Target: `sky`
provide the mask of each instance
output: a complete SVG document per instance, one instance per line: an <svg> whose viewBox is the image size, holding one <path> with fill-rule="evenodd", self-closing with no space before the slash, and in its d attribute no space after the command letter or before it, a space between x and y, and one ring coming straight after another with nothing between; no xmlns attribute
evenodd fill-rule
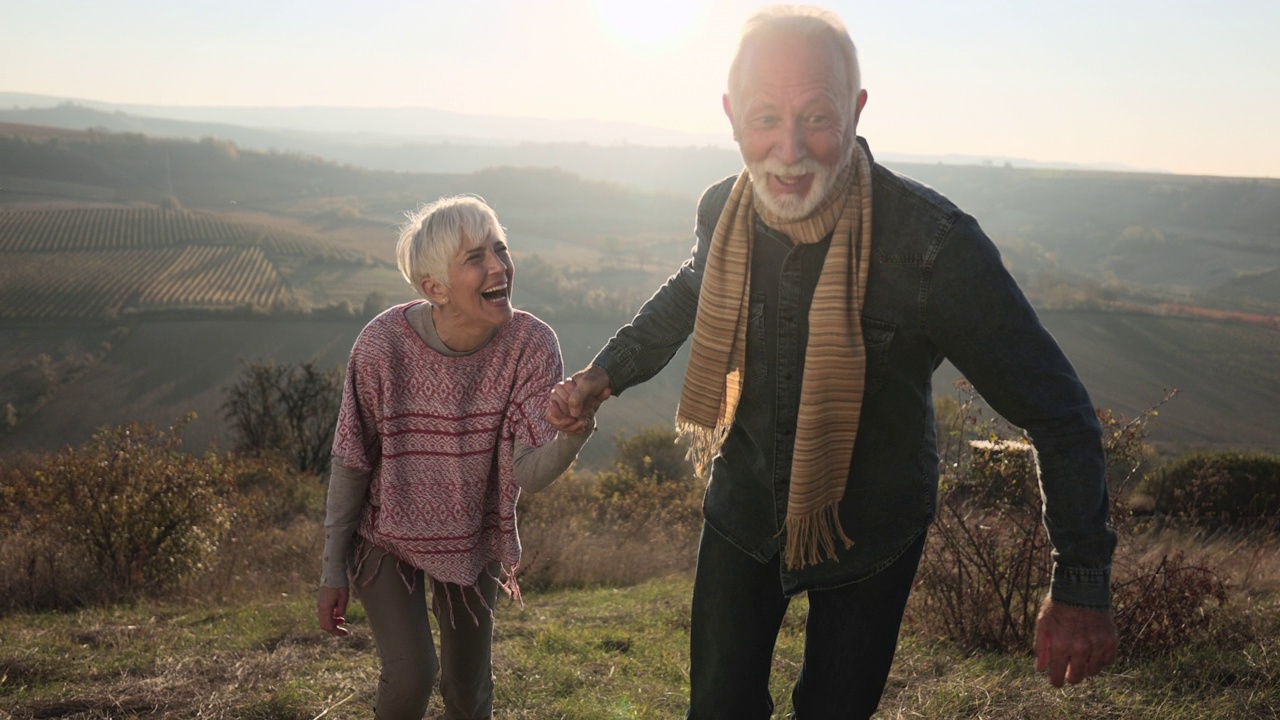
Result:
<svg viewBox="0 0 1280 720"><path fill-rule="evenodd" d="M341 0L110 0L0 0L0 91L146 105L424 107L472 114L623 121L730 138L720 99L738 31L745 18L767 3L750 0ZM859 128L877 153L1000 157L1210 175L1280 178L1280 0L898 0L846 0L819 4L841 15L857 45L869 101Z"/></svg>

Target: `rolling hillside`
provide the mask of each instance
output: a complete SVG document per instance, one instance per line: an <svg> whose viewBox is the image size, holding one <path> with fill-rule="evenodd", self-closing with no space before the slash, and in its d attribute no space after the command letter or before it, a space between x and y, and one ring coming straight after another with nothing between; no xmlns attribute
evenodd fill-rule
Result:
<svg viewBox="0 0 1280 720"><path fill-rule="evenodd" d="M445 193L480 193L499 210L517 259L516 303L551 321L561 339L568 370L581 367L688 252L694 200L585 179L559 169L503 167L462 175L373 172L297 155L247 152L221 140L157 141L139 136L0 125L0 451L49 448L84 439L97 425L137 419L166 424L191 409L202 417L188 431L193 447L204 447L221 435L221 392L236 376L239 359L311 360L340 365L363 321L378 306L410 297L391 261L395 230L403 211ZM1225 446L1280 449L1276 407L1280 402L1280 281L1280 182L945 166L916 166L908 172L940 188L981 218L1089 386L1095 403L1133 416L1177 386L1180 396L1164 408L1152 438L1165 448ZM605 406L602 435L584 454L589 462L609 456L609 434L670 423L681 383L683 354L660 376ZM955 372L943 367L934 392L946 395Z"/></svg>
<svg viewBox="0 0 1280 720"><path fill-rule="evenodd" d="M200 416L188 429L189 446L199 449L225 436L220 411L224 389L235 380L240 360L316 361L324 366L342 365L364 318L284 320L269 318L138 322L113 328L98 324L0 328L0 393L16 393L15 384L33 382L32 363L41 353L50 356L61 376L39 409L0 437L0 452L53 449L85 439L98 425L136 420L167 424L191 410ZM1162 409L1150 439L1166 452L1209 447L1236 447L1280 452L1280 364L1275 363L1280 333L1255 326L1136 314L1049 311L1042 318L1066 350L1090 390L1093 402L1131 417L1157 402L1175 386L1179 395ZM607 403L600 417L601 431L582 453L587 464L604 463L613 453L610 437L642 427L672 424L688 349L652 380ZM612 322L554 322L568 370L583 367L618 326ZM955 371L945 364L935 377L935 395L949 395ZM84 356L94 350L98 358L76 366L67 359Z"/></svg>

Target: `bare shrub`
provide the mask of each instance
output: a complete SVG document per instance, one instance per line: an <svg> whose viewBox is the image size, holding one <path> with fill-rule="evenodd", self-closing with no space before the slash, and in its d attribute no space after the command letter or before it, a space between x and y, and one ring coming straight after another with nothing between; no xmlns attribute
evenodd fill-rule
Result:
<svg viewBox="0 0 1280 720"><path fill-rule="evenodd" d="M956 383L957 399L946 402L943 419L939 510L919 570L909 612L909 622L927 634L944 636L966 647L999 650L1025 645L1033 630L1040 597L1049 580L1048 543L1039 514L1035 461L1028 445L1007 426L993 420L983 421L974 388L962 380Z"/></svg>
<svg viewBox="0 0 1280 720"><path fill-rule="evenodd" d="M963 380L956 383L957 399L943 404L941 471L939 512L920 566L908 614L909 622L926 634L943 636L967 648L1022 652L1030 647L1040 600L1048 590L1052 574L1051 547L1043 525L1037 466L1032 449L1021 432L998 419L983 420L973 387ZM1131 421L1102 409L1097 414L1103 426L1109 485L1121 497L1148 453L1144 443L1147 427L1158 405ZM1139 568L1136 583L1155 570Z"/></svg>
<svg viewBox="0 0 1280 720"><path fill-rule="evenodd" d="M1226 582L1209 568L1189 564L1182 552L1162 556L1156 563L1138 562L1126 569L1127 580L1114 584L1115 619L1119 636L1124 639L1119 650L1129 656L1146 656L1175 649L1203 637L1210 624L1210 617L1206 610L1207 603L1215 599L1220 607L1227 601Z"/></svg>
<svg viewBox="0 0 1280 720"><path fill-rule="evenodd" d="M240 378L228 388L222 409L232 431L235 450L257 456L279 455L288 458L298 472L319 473L327 469L341 400L342 372L339 368L322 370L312 363L282 364L268 362L242 363Z"/></svg>

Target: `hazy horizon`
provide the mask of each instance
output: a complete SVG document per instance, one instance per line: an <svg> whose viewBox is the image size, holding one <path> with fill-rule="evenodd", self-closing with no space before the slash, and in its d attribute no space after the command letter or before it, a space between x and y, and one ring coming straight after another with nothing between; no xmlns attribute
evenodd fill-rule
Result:
<svg viewBox="0 0 1280 720"><path fill-rule="evenodd" d="M98 5L0 0L7 22L0 30L0 91L82 99L117 105L228 108L409 108L511 118L597 121L670 131L727 145L729 130L719 105L725 74L741 22L764 3L753 0L660 0L639 5L603 0L550 0L536 4L502 0L477 8L468 4L388 2L357 7L338 2L256 4L199 0L177 6L150 0L128 0ZM1280 178L1280 145L1270 137L1280 122L1280 46L1270 37L1280 26L1280 2L1233 0L1216 4L1082 1L1067 7L985 1L958 5L930 0L887 7L879 3L825 3L845 20L857 45L870 100L859 129L880 154L1009 158L1084 166L1164 170L1183 174Z"/></svg>

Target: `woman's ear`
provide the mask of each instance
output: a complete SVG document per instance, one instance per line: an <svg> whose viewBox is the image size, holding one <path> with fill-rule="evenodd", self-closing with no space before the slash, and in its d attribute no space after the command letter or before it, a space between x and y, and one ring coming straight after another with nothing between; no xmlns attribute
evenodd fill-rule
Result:
<svg viewBox="0 0 1280 720"><path fill-rule="evenodd" d="M448 303L448 288L432 276L427 276L421 282L420 286L424 296L434 305L440 306Z"/></svg>

